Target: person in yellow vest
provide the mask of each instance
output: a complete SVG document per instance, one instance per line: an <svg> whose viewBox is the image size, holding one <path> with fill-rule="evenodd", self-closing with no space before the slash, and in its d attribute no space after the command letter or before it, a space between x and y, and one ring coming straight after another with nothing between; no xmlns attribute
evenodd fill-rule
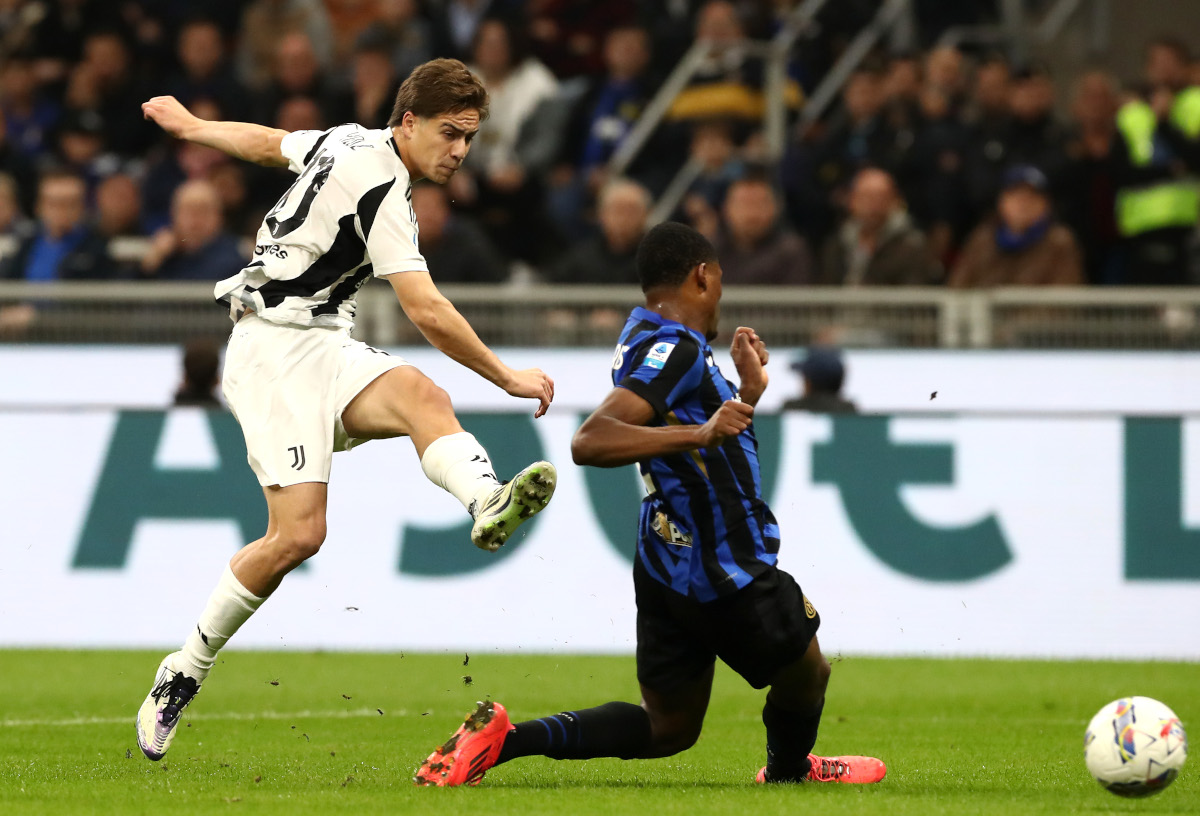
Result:
<svg viewBox="0 0 1200 816"><path fill-rule="evenodd" d="M1200 87L1189 83L1190 57L1186 46L1172 37L1153 40L1147 48L1145 68L1146 93L1123 104L1117 114L1117 138L1114 146L1117 175L1116 218L1125 257L1125 282L1132 285L1181 285L1191 282L1188 267L1188 243L1200 220Z"/></svg>

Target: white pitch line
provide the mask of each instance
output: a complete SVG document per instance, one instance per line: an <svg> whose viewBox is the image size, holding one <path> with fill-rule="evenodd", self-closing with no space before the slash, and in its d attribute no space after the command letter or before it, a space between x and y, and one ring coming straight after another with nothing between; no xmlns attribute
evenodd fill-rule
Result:
<svg viewBox="0 0 1200 816"><path fill-rule="evenodd" d="M310 719L344 719L377 717L381 716L378 709L359 708L348 710L281 712L267 711L255 713L233 712L222 712L194 715L190 715L184 719L199 722ZM56 719L0 719L0 727L53 727L124 724L134 722L135 714L122 717L83 717ZM407 716L407 709L385 711L385 716Z"/></svg>

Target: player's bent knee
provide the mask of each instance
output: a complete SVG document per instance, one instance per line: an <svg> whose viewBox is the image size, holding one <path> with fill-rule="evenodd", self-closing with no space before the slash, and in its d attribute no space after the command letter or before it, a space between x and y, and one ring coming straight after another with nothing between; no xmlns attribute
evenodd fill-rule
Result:
<svg viewBox="0 0 1200 816"><path fill-rule="evenodd" d="M303 525L277 533L272 543L283 568L292 569L318 553L326 537L326 526L322 521Z"/></svg>

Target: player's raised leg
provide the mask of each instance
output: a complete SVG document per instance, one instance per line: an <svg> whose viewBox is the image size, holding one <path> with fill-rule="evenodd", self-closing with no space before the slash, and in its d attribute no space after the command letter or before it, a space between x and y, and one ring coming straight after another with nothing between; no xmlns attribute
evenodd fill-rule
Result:
<svg viewBox="0 0 1200 816"><path fill-rule="evenodd" d="M413 778L416 785L440 786L477 785L490 768L520 757L537 755L562 760L579 760L606 757L626 759L642 759L669 756L691 748L699 737L711 690L713 670L711 665L701 676L666 694L642 686L642 705L616 701L592 708L568 711L510 726L507 713L500 703L481 703L466 719L464 725L422 763Z"/></svg>
<svg viewBox="0 0 1200 816"><path fill-rule="evenodd" d="M323 483L304 483L285 487L264 488L269 514L268 530L264 536L240 550L226 568L196 624L180 651L168 655L161 662L152 687L137 715L136 728L139 747L152 760L160 760L170 747L183 712L196 696L215 663L218 652L278 586L285 575L319 550L325 536L325 517L327 486Z"/></svg>
<svg viewBox="0 0 1200 816"><path fill-rule="evenodd" d="M456 497L474 518L472 541L480 548L493 551L503 544L519 526L546 506L554 492L557 476L554 466L543 461L530 464L504 485L498 480L489 456L473 435L464 431L455 414L448 394L417 369L406 366L392 369L370 383L352 400L343 413L342 421L348 435L354 438L382 438L406 435L412 439L424 472L430 480Z"/></svg>
<svg viewBox="0 0 1200 816"><path fill-rule="evenodd" d="M821 652L818 641L814 635L803 657L782 669L773 677L762 716L766 728L768 763L758 772L757 781L761 783L814 782L871 783L881 781L887 772L883 761L872 757L858 756L821 757L811 753L815 744L831 668Z"/></svg>

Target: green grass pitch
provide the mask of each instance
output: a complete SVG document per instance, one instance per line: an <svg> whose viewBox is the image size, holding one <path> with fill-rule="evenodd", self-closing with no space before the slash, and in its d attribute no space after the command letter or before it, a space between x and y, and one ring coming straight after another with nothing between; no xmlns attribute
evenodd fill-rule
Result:
<svg viewBox="0 0 1200 816"><path fill-rule="evenodd" d="M191 709L165 761L145 761L136 746L132 721L162 654L100 651L0 651L0 813L5 814L499 814L574 814L755 814L955 814L1200 813L1200 762L1195 757L1172 787L1150 800L1123 800L1105 792L1086 774L1081 754L1085 723L1101 705L1124 694L1141 694L1166 700L1193 730L1200 729L1200 667L1194 664L865 659L836 660L817 750L823 753L872 753L888 761L888 779L876 786L759 787L751 782L764 757L760 694L720 667L700 744L683 754L665 760L562 762L533 757L496 768L477 789L416 789L409 780L416 765L453 730L475 700L488 696L504 702L517 720L619 699L636 700L632 658L471 654L468 666L462 654L228 653Z"/></svg>

